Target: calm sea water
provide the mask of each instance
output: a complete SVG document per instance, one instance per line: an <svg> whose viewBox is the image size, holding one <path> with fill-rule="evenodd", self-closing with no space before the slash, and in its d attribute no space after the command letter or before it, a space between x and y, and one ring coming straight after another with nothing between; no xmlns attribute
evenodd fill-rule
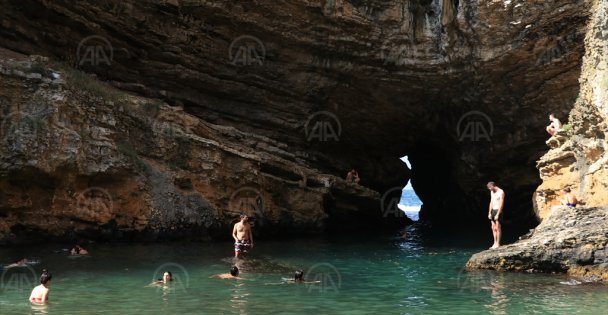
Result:
<svg viewBox="0 0 608 315"><path fill-rule="evenodd" d="M419 217L418 214L420 210L422 203L418 197L415 193L413 189L403 189L402 192L399 207L402 211L403 210L406 216L415 221L417 221Z"/></svg>
<svg viewBox="0 0 608 315"><path fill-rule="evenodd" d="M453 237L420 237L415 227L409 227L407 240L389 236L366 237L349 235L340 237L299 240L258 241L253 253L240 264L244 280L210 280L211 275L227 272L232 262L232 243L88 244L91 257L73 259L60 252L62 245L51 245L0 249L0 258L5 261L24 256L41 259L41 264L28 268L12 269L2 271L0 295L0 315L23 314L265 314L571 314L603 314L608 307L608 287L597 284L578 283L562 275L548 275L483 272L466 273L461 269L470 255L488 245L486 241ZM27 301L30 291L43 267L50 269L54 276L48 306L33 306ZM322 282L317 284L283 284L281 278L289 278L295 269L303 269L308 280ZM153 279L160 278L164 270L171 270L177 281L166 287L145 287Z"/></svg>

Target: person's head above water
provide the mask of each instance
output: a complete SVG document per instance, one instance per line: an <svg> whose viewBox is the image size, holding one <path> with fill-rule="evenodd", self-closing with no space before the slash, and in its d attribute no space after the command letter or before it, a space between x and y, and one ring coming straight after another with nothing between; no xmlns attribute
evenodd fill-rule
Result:
<svg viewBox="0 0 608 315"><path fill-rule="evenodd" d="M44 285L50 284L50 282L52 279L52 274L50 273L45 269L44 268L40 278L40 282L43 286Z"/></svg>
<svg viewBox="0 0 608 315"><path fill-rule="evenodd" d="M173 281L172 274L170 271L165 271L163 275L162 281L164 282L168 282Z"/></svg>
<svg viewBox="0 0 608 315"><path fill-rule="evenodd" d="M230 275L234 277L237 277L239 274L239 270L237 266L232 266L230 270Z"/></svg>
<svg viewBox="0 0 608 315"><path fill-rule="evenodd" d="M294 281L304 281L303 275L304 277L304 272L301 270L297 270L294 275Z"/></svg>

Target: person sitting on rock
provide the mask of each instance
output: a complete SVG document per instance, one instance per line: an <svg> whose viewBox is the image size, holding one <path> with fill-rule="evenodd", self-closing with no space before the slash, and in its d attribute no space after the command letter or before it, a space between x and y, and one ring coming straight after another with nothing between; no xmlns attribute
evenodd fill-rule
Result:
<svg viewBox="0 0 608 315"><path fill-rule="evenodd" d="M561 201L561 204L570 207L576 207L578 201L576 197L569 187L566 187L563 189L564 197Z"/></svg>
<svg viewBox="0 0 608 315"><path fill-rule="evenodd" d="M81 247L80 245L76 244L71 250L70 255L74 256L81 255L88 255L88 251Z"/></svg>
<svg viewBox="0 0 608 315"><path fill-rule="evenodd" d="M552 112L549 116L549 120L551 121L550 125L546 127L547 132L552 136L555 136L559 130L560 131L562 128L562 124L559 119L558 120Z"/></svg>
<svg viewBox="0 0 608 315"><path fill-rule="evenodd" d="M352 183L359 183L360 179L358 174L355 169L351 169L347 174L346 179L347 182Z"/></svg>

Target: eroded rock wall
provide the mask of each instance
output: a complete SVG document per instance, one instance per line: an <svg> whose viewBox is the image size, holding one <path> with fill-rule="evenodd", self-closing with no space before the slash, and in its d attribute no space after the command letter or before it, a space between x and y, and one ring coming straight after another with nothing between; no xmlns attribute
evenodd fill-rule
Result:
<svg viewBox="0 0 608 315"><path fill-rule="evenodd" d="M271 139L208 123L177 108L168 106L159 100L143 98L124 93L77 70L48 62L42 57L28 57L1 50L3 58L0 62L0 92L2 124L0 154L0 241L18 241L42 238L71 239L82 237L97 239L128 239L229 238L231 226L242 212L255 218L255 229L258 237L279 233L316 234L330 229L333 221L350 223L342 228L381 226L392 218L403 224L403 218L382 216L379 193L360 186L346 183L343 179L321 173L305 164L292 162L289 150Z"/></svg>
<svg viewBox="0 0 608 315"><path fill-rule="evenodd" d="M583 62L580 93L566 121L567 125L564 131L547 141L550 149L537 163L543 183L538 188L535 194L535 208L542 222L535 230L516 243L475 254L466 265L471 269L485 269L552 272L567 272L573 275L596 280L608 280L608 258L606 248L608 241L607 215L608 211L608 155L607 151L608 119L607 93L608 89L608 57L606 53L608 46L608 32L606 28L608 16L608 0L595 0L593 4L592 13L585 39L586 52ZM580 200L579 205L575 208L559 206L563 187L570 187Z"/></svg>
<svg viewBox="0 0 608 315"><path fill-rule="evenodd" d="M603 206L608 205L608 58L606 54L608 48L608 34L606 28L608 16L608 9L606 1L595 1L593 10L594 14L590 22L585 43L586 51L580 80L581 86L580 92L575 104L566 121L567 129L557 137L547 142L552 148L537 163L543 183L538 188L535 194L536 211L541 218L545 218L551 214L551 208L559 204L563 196L562 189L569 186L585 206Z"/></svg>
<svg viewBox="0 0 608 315"><path fill-rule="evenodd" d="M464 225L484 222L487 199L484 183L495 179L508 193L506 223L526 227L536 224L530 196L539 183L534 163L544 151L546 112L568 113L578 90L583 37L589 13L589 1L558 0L554 1L400 0L254 1L142 1L96 0L80 1L0 0L0 45L22 53L44 55L90 72L122 89L166 102L211 124L253 136L248 142L292 163L306 165L316 174L342 175L351 167L358 169L363 185L381 193L404 185L410 174L398 158L409 153L416 172L412 181L424 203L423 216L438 223ZM309 141L306 124L318 112L330 112L341 127L338 141ZM489 137L462 137L469 124L483 125ZM81 53L102 47L103 58L83 58Z"/></svg>

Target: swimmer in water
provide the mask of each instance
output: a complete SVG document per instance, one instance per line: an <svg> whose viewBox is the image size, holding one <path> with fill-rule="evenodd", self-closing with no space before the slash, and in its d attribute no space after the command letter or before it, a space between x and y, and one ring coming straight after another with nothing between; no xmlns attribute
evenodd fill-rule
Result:
<svg viewBox="0 0 608 315"><path fill-rule="evenodd" d="M268 285L285 284L297 283L310 284L318 284L322 282L320 281L305 281L304 277L304 273L302 270L298 270L296 271L295 271L293 279L289 279L283 278L283 282L281 283L268 283Z"/></svg>
<svg viewBox="0 0 608 315"><path fill-rule="evenodd" d="M49 288L52 278L52 274L45 269L44 269L40 278L40 284L33 289L29 298L29 301L33 303L45 303L48 299L49 292Z"/></svg>
<svg viewBox="0 0 608 315"><path fill-rule="evenodd" d="M239 268L236 266L232 266L229 273L220 274L211 276L210 278L219 279L232 279L241 280L244 278L240 278L239 275Z"/></svg>
<svg viewBox="0 0 608 315"><path fill-rule="evenodd" d="M162 278L160 278L154 281L154 282L147 286L145 287L157 286L166 285L174 281L172 274L170 271L165 271L163 274Z"/></svg>
<svg viewBox="0 0 608 315"><path fill-rule="evenodd" d="M29 262L27 258L23 258L19 260L17 260L13 263L10 264L4 267L7 268L21 267L25 267L27 266Z"/></svg>
<svg viewBox="0 0 608 315"><path fill-rule="evenodd" d="M70 255L74 256L83 255L87 255L89 254L87 250L81 247L81 246L77 244L71 249L70 254Z"/></svg>

